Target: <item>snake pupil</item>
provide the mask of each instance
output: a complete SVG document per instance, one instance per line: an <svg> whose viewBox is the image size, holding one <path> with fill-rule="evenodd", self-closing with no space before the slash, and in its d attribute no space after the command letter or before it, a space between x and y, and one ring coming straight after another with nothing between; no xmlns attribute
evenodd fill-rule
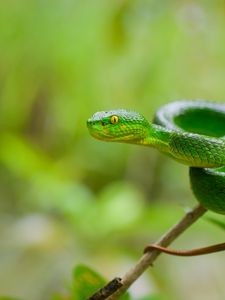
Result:
<svg viewBox="0 0 225 300"><path fill-rule="evenodd" d="M114 115L115 116L112 116L110 120L111 124L117 124L119 120L118 116Z"/></svg>

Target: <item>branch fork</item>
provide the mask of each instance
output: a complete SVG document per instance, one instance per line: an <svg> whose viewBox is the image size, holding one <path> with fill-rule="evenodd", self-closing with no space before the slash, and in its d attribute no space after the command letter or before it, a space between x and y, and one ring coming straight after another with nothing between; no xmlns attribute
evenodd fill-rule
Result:
<svg viewBox="0 0 225 300"><path fill-rule="evenodd" d="M152 266L154 262L163 250L159 247L167 247L193 224L208 210L198 204L198 206L187 212L181 220L176 224L169 229L154 245L150 245L151 249L146 248L144 253L134 267L130 270L122 277L120 281L120 285L116 291L113 289L111 295L108 294L104 299L111 300L116 300L127 291L127 290L144 272L149 266ZM101 299L95 298L95 300L103 300L102 296Z"/></svg>

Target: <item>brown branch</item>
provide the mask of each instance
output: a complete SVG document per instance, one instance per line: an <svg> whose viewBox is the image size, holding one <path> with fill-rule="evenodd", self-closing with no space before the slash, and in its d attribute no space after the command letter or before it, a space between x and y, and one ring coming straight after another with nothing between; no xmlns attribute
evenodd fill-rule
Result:
<svg viewBox="0 0 225 300"><path fill-rule="evenodd" d="M107 300L115 300L119 298L142 274L157 258L160 254L160 251L156 250L152 250L144 254L137 263L130 271L126 273L122 279L122 285L117 291L107 298ZM187 212L183 218L167 232L154 244L160 245L165 247L169 245L186 230L204 214L207 210L200 205L196 207L191 211Z"/></svg>
<svg viewBox="0 0 225 300"><path fill-rule="evenodd" d="M114 293L122 286L121 279L121 278L116 277L118 278L115 278L108 283L102 288L98 290L98 291L88 298L87 300L104 300Z"/></svg>

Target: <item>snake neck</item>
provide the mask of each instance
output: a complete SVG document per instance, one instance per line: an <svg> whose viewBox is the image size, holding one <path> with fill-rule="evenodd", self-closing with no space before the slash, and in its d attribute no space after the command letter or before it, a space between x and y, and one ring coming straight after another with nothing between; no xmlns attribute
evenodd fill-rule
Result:
<svg viewBox="0 0 225 300"><path fill-rule="evenodd" d="M138 141L138 144L146 146L155 148L162 152L167 153L169 153L169 142L171 134L171 131L161 126L153 124L150 124L150 126L148 128L146 136L142 139Z"/></svg>

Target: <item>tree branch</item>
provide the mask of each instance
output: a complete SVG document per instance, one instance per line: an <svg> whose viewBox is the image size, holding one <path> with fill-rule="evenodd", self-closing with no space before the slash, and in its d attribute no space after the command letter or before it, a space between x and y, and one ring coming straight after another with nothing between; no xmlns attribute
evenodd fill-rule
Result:
<svg viewBox="0 0 225 300"><path fill-rule="evenodd" d="M100 289L90 297L86 300L104 300L111 295L116 291L122 286L121 279L121 278L116 277L105 285L104 287Z"/></svg>
<svg viewBox="0 0 225 300"><path fill-rule="evenodd" d="M121 281L122 285L117 291L107 298L107 300L115 300L119 298L142 274L157 258L160 254L160 251L156 250L148 252L144 254L133 268L128 272L124 276ZM169 245L187 229L203 215L207 211L203 206L199 205L192 210L186 213L184 217L175 225L158 240L155 244L160 245L165 247Z"/></svg>

